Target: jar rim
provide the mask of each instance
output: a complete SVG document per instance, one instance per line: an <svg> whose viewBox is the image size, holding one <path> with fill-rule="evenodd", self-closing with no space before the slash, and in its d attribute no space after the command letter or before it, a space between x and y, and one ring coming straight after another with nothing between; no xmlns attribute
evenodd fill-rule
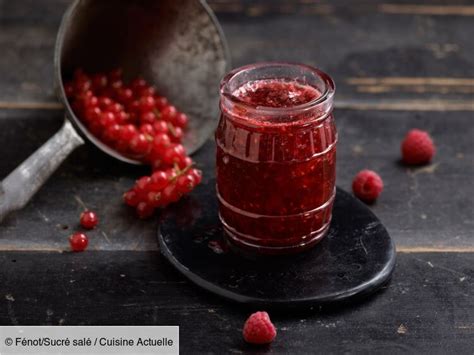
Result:
<svg viewBox="0 0 474 355"><path fill-rule="evenodd" d="M274 115L295 114L305 113L306 111L311 110L332 100L335 93L335 84L332 78L327 74L318 68L305 64L293 62L287 62L269 61L267 62L261 62L250 64L233 69L226 75L222 78L220 85L220 93L221 97L240 107L244 108L249 111L270 116ZM275 107L259 106L237 99L230 91L228 85L234 77L243 72L255 69L263 68L264 67L299 67L315 74L324 84L324 89L318 97L305 103L289 107Z"/></svg>

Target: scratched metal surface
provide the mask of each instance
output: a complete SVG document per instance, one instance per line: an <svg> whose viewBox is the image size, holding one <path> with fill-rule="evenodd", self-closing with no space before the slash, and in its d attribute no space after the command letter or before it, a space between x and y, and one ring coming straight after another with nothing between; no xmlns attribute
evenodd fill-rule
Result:
<svg viewBox="0 0 474 355"><path fill-rule="evenodd" d="M474 58L474 1L408 0L333 1L249 0L213 0L209 3L216 10L230 44L234 66L260 60L292 60L320 66L334 76L338 85L336 114L340 137L337 178L339 186L348 190L354 173L365 167L380 171L386 186L383 195L372 208L395 239L399 252L397 269L391 284L381 295L359 305L323 310L310 314L274 314L279 331L278 341L269 349L252 349L241 342L240 328L249 310L235 307L198 290L183 279L160 258L155 239L157 221L140 221L131 216L120 201L120 194L147 170L122 164L87 146L79 148L61 167L25 209L10 216L0 227L0 324L179 324L188 336L182 343L183 352L224 352L249 353L368 352L448 352L469 353L474 346L473 262L474 258L474 185L473 112ZM62 110L53 93L53 48L56 30L68 0L0 1L0 140L1 144L0 177L4 177L58 129L62 122ZM419 169L409 169L399 164L399 142L405 131L412 127L428 129L436 141L438 152L433 164ZM77 227L78 215L85 206L99 210L102 218L101 227L91 233L91 250L81 255L66 254L68 234ZM213 149L211 143L196 156L202 166L212 164Z"/></svg>

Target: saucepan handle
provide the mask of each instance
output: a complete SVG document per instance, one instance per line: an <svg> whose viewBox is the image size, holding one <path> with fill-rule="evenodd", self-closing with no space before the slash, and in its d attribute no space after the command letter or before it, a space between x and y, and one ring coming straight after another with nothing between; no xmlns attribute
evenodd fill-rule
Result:
<svg viewBox="0 0 474 355"><path fill-rule="evenodd" d="M70 122L66 119L61 129L4 179L0 186L0 222L11 212L20 209L26 205L31 198L50 176L74 149L84 143L83 139L79 136Z"/></svg>

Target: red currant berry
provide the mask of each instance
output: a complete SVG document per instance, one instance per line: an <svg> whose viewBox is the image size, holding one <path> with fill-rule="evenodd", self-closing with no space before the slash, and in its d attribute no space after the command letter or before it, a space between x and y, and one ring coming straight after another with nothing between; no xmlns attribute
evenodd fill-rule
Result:
<svg viewBox="0 0 474 355"><path fill-rule="evenodd" d="M160 171L161 171L165 168L165 164L162 162L160 157L156 158L154 156L149 159L152 169L153 172Z"/></svg>
<svg viewBox="0 0 474 355"><path fill-rule="evenodd" d="M160 133L168 133L168 126L166 122L162 120L160 120L153 123L153 124L155 132Z"/></svg>
<svg viewBox="0 0 474 355"><path fill-rule="evenodd" d="M81 226L87 229L93 229L98 223L98 218L96 214L92 211L87 210L83 212L82 212L80 216L80 222Z"/></svg>
<svg viewBox="0 0 474 355"><path fill-rule="evenodd" d="M163 150L167 148L171 145L171 141L168 135L164 133L159 133L157 134L156 134L153 140L153 145L154 149L158 150L162 152Z"/></svg>
<svg viewBox="0 0 474 355"><path fill-rule="evenodd" d="M164 97L156 95L155 98L155 105L157 109L161 110L168 106L169 104L168 100Z"/></svg>
<svg viewBox="0 0 474 355"><path fill-rule="evenodd" d="M176 202L180 197L180 193L176 188L176 184L171 184L164 188L164 189L162 193L162 198L165 204Z"/></svg>
<svg viewBox="0 0 474 355"><path fill-rule="evenodd" d="M151 175L150 188L151 189L155 191L158 191L163 189L168 183L168 175L163 171L156 171Z"/></svg>
<svg viewBox="0 0 474 355"><path fill-rule="evenodd" d="M83 92L82 92L78 98L78 99L83 100L85 100L95 95L94 94L92 91L93 90L87 90Z"/></svg>
<svg viewBox="0 0 474 355"><path fill-rule="evenodd" d="M162 202L161 199L161 192L152 191L147 194L146 203L156 208L160 206Z"/></svg>
<svg viewBox="0 0 474 355"><path fill-rule="evenodd" d="M183 146L179 144L175 144L177 145L172 146L164 151L162 159L164 163L172 165L176 163L179 164L179 163L184 161L186 157L186 155L185 150Z"/></svg>
<svg viewBox="0 0 474 355"><path fill-rule="evenodd" d="M147 82L142 78L137 78L133 80L130 85L132 89L132 90L136 91L147 86Z"/></svg>
<svg viewBox="0 0 474 355"><path fill-rule="evenodd" d="M184 129L187 126L188 122L188 117L186 114L182 113L178 113L174 118L172 122L176 127L180 127Z"/></svg>
<svg viewBox="0 0 474 355"><path fill-rule="evenodd" d="M81 233L77 232L70 236L69 240L72 251L76 252L80 252L84 251L87 247L88 243L88 237L83 233Z"/></svg>
<svg viewBox="0 0 474 355"><path fill-rule="evenodd" d="M184 134L183 130L179 127L174 127L172 131L171 130L171 135L170 137L172 142L176 143L180 143L182 140Z"/></svg>
<svg viewBox="0 0 474 355"><path fill-rule="evenodd" d="M116 122L115 116L112 112L108 111L104 112L103 111L100 115L100 123L102 127L107 128L117 123Z"/></svg>
<svg viewBox="0 0 474 355"><path fill-rule="evenodd" d="M179 192L183 194L185 194L189 192L193 189L195 183L193 175L189 174L185 175L183 175L178 178L176 182L176 187Z"/></svg>
<svg viewBox="0 0 474 355"><path fill-rule="evenodd" d="M99 121L101 116L101 112L100 108L96 107L92 107L94 108L89 108L84 112L84 116L83 117L86 122L97 122Z"/></svg>
<svg viewBox="0 0 474 355"><path fill-rule="evenodd" d="M121 126L118 124L113 124L105 129L104 133L102 137L105 142L108 143L114 143L119 140L121 131Z"/></svg>
<svg viewBox="0 0 474 355"><path fill-rule="evenodd" d="M136 124L138 120L138 116L136 112L132 111L129 111L128 116L129 114L129 121L134 124Z"/></svg>
<svg viewBox="0 0 474 355"><path fill-rule="evenodd" d="M101 91L101 95L105 97L110 98L110 99L115 96L116 93L114 91L111 87L107 86L106 88Z"/></svg>
<svg viewBox="0 0 474 355"><path fill-rule="evenodd" d="M91 81L87 78L82 78L80 79L75 81L74 88L77 93L83 93L91 89Z"/></svg>
<svg viewBox="0 0 474 355"><path fill-rule="evenodd" d="M117 123L122 124L120 125L126 124L129 120L129 113L128 115L125 111L121 111L115 114Z"/></svg>
<svg viewBox="0 0 474 355"><path fill-rule="evenodd" d="M130 88L126 88L122 87L117 93L117 99L123 104L128 104L133 101L133 92Z"/></svg>
<svg viewBox="0 0 474 355"><path fill-rule="evenodd" d="M155 105L155 100L153 96L144 96L139 99L140 110L143 112L151 111L154 109Z"/></svg>
<svg viewBox="0 0 474 355"><path fill-rule="evenodd" d="M196 169L191 169L189 173L190 174L192 175L195 183L195 186L201 183L202 179L202 172L200 170Z"/></svg>
<svg viewBox="0 0 474 355"><path fill-rule="evenodd" d="M123 111L123 107L120 103L114 102L116 103L112 103L108 108L109 111L114 113L115 114L116 114Z"/></svg>
<svg viewBox="0 0 474 355"><path fill-rule="evenodd" d="M150 136L153 136L155 132L154 133L154 129L152 125L148 123L144 123L146 124L142 124L139 129L140 132Z"/></svg>
<svg viewBox="0 0 474 355"><path fill-rule="evenodd" d="M122 87L123 87L123 83L122 80L115 80L111 82L110 83L109 85L112 90L117 94Z"/></svg>
<svg viewBox="0 0 474 355"><path fill-rule="evenodd" d="M139 88L137 91L137 96L141 97L144 96L153 96L157 93L156 92L155 88L154 88L150 86L146 86L142 88Z"/></svg>
<svg viewBox="0 0 474 355"><path fill-rule="evenodd" d="M138 193L133 189L132 189L123 194L123 198L126 204L133 207L137 206L137 205L140 201Z"/></svg>
<svg viewBox="0 0 474 355"><path fill-rule="evenodd" d="M185 169L187 167L192 165L193 163L192 159L190 157L186 156L185 158L181 160L177 163L180 169Z"/></svg>
<svg viewBox="0 0 474 355"><path fill-rule="evenodd" d="M136 153L141 155L146 154L150 151L151 147L151 143L148 139L146 135L142 133L135 135L130 142L130 147L132 151Z"/></svg>
<svg viewBox="0 0 474 355"><path fill-rule="evenodd" d="M140 105L139 101L135 100L133 101L129 104L128 110L129 108L129 111L138 113L140 110Z"/></svg>
<svg viewBox="0 0 474 355"><path fill-rule="evenodd" d="M106 75L102 74L96 74L92 76L92 86L93 90L98 91L99 91L105 88L107 85L108 80Z"/></svg>
<svg viewBox="0 0 474 355"><path fill-rule="evenodd" d="M108 97L103 96L99 97L99 105L102 110L108 109L112 104L112 100Z"/></svg>
<svg viewBox="0 0 474 355"><path fill-rule="evenodd" d="M146 202L140 202L136 207L136 211L139 218L144 219L150 217L154 212L154 207L150 204Z"/></svg>
<svg viewBox="0 0 474 355"><path fill-rule="evenodd" d="M93 108L98 106L98 98L95 96L89 96L84 98L84 107L87 108Z"/></svg>
<svg viewBox="0 0 474 355"><path fill-rule="evenodd" d="M135 126L131 124L127 124L127 125L121 127L120 139L129 144L129 143L137 133L137 130Z"/></svg>
<svg viewBox="0 0 474 355"><path fill-rule="evenodd" d="M174 106L170 105L168 105L161 110L161 115L162 119L169 122L173 121L174 118L177 114L177 110Z"/></svg>
<svg viewBox="0 0 474 355"><path fill-rule="evenodd" d="M149 187L149 183L151 182L151 178L148 176L144 176L142 177L136 181L135 187L137 192L141 194L143 192L147 191Z"/></svg>
<svg viewBox="0 0 474 355"><path fill-rule="evenodd" d="M151 111L145 111L147 112L142 112L139 117L141 123L147 123L151 124L155 123L156 119L156 115Z"/></svg>

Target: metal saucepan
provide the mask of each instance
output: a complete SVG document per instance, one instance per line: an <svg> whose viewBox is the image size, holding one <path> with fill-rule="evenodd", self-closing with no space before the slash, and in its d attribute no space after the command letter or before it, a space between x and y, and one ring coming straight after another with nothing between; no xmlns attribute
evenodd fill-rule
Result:
<svg viewBox="0 0 474 355"><path fill-rule="evenodd" d="M0 188L0 221L10 212L22 208L71 152L86 141L90 141L105 153L130 164L140 164L140 162L129 158L108 147L92 135L75 115L67 101L63 87L63 81L69 79L74 69L80 67L89 72L107 71L117 67L123 68L126 80L140 75L156 86L159 91L181 110L190 116L190 125L184 140L188 153L192 153L201 147L216 127L218 116L218 88L221 77L228 71L230 64L227 46L221 29L213 13L204 0L75 0L63 17L57 38L54 57L55 63L54 72L59 96L65 107L65 122L61 129L41 147L2 181Z"/></svg>

